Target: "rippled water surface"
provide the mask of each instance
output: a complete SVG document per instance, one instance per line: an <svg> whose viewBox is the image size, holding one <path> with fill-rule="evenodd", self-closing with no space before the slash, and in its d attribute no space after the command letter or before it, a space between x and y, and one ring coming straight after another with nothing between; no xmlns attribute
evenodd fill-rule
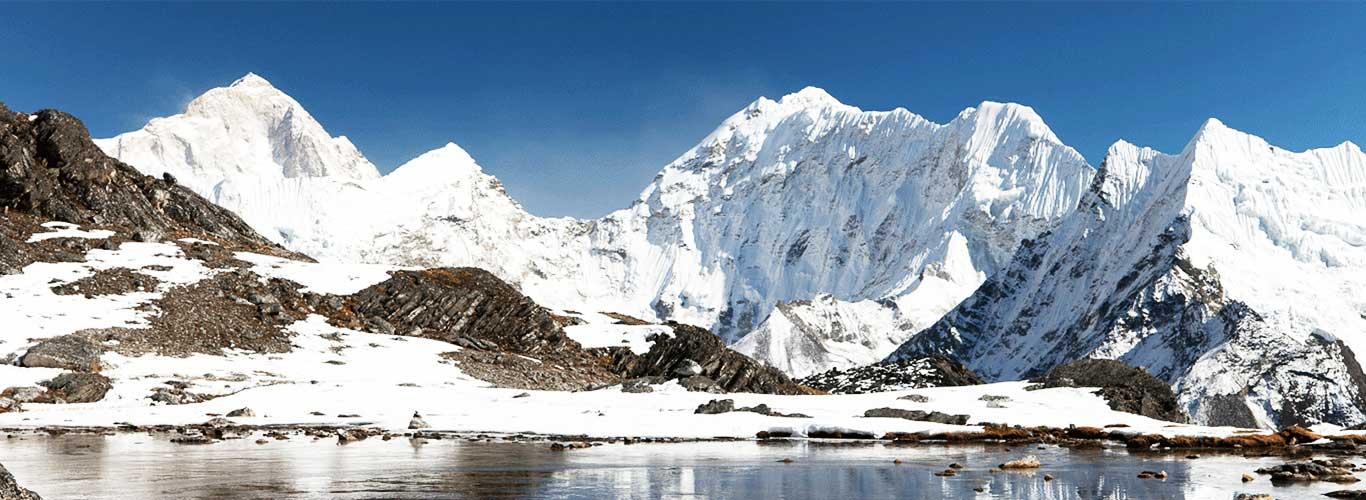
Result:
<svg viewBox="0 0 1366 500"><path fill-rule="evenodd" d="M1240 475L1262 466L1281 463L1281 459L1207 454L1193 461L1181 455L1130 454L1121 449L1007 448L999 445L949 446L900 446L871 443L782 442L778 443L737 442L613 445L563 452L551 451L546 443L380 440L376 438L346 445L300 437L257 446L251 438L206 445L179 445L157 436L125 434L107 437L90 435L22 435L0 440L0 461L27 487L50 499L83 498L153 499L162 498L548 498L804 498L1225 499L1241 492L1267 492L1278 498L1322 498L1321 493L1344 487L1330 484L1272 487L1264 476L1244 486ZM1021 473L991 472L994 465L1028 454L1036 454L1045 465L1039 471ZM1166 481L1136 479L1141 470L1166 470L1170 477ZM932 474L955 462L966 466L957 477L937 477ZM1045 482L1044 473L1056 478Z"/></svg>

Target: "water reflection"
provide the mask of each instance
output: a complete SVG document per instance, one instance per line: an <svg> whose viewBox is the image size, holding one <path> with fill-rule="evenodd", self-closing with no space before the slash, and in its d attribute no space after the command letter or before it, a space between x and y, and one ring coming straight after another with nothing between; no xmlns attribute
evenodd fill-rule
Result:
<svg viewBox="0 0 1366 500"><path fill-rule="evenodd" d="M201 446L171 444L166 437L68 435L0 440L0 459L23 483L48 498L528 498L877 498L1022 499L1231 498L1236 492L1269 492L1278 498L1315 497L1334 485L1311 485L1273 489L1264 479L1244 485L1239 480L1241 474L1278 460L1221 455L1192 460L1170 455L1133 455L1117 449L1007 448L1003 446L906 447L871 443L786 442L768 443L704 443L661 445L615 445L563 452L551 451L545 443L471 443L453 440L414 441L372 439L339 447L334 441L299 437L257 446L251 438ZM995 470L995 465L1028 454L1036 454L1045 465L1040 471L1006 472ZM1166 470L1167 481L1137 479L1140 470ZM952 462L965 465L956 477L933 476Z"/></svg>

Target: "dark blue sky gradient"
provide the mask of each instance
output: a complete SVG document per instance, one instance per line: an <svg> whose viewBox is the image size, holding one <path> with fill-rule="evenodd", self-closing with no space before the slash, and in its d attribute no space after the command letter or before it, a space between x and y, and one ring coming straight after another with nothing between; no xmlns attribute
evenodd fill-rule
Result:
<svg viewBox="0 0 1366 500"><path fill-rule="evenodd" d="M1176 152L1209 116L1293 150L1366 141L1366 4L692 4L0 4L0 101L19 111L53 106L78 114L98 137L139 128L148 118L178 113L192 97L252 70L301 101L333 134L349 136L383 171L450 140L463 146L535 214L596 216L626 205L663 165L685 151L726 117L759 96L777 97L812 84L863 110L903 107L940 123L983 100L1015 101L1035 107L1060 137L1096 164L1117 138Z"/></svg>

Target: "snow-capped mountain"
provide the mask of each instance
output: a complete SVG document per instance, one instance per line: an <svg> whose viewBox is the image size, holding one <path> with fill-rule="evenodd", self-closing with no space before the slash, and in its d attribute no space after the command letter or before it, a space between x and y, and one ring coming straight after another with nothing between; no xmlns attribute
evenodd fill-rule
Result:
<svg viewBox="0 0 1366 500"><path fill-rule="evenodd" d="M1353 143L1295 154L1210 119L1180 154L1168 155L1122 142L1111 147L1096 179L1075 212L1051 232L1023 245L1010 264L939 322L901 347L891 360L937 352L960 360L989 380L1008 380L1038 375L1059 364L1086 357L1118 359L1143 368L1172 384L1195 421L1210 424L1264 425L1327 422L1352 425L1366 421L1366 380L1354 354L1366 350L1366 239L1366 155Z"/></svg>
<svg viewBox="0 0 1366 500"><path fill-rule="evenodd" d="M208 197L242 213L255 227L293 249L321 259L416 265L466 265L488 269L542 303L564 309L606 310L707 326L732 343L753 330L759 335L739 343L740 350L798 374L866 363L885 356L912 333L932 323L1007 262L1021 240L1037 236L1074 208L1095 172L1077 152L1062 144L1030 107L985 102L941 126L905 110L870 112L840 103L821 89L808 88L777 100L761 98L729 118L699 144L665 167L632 205L595 221L531 216L454 143L422 156L383 177L360 174L350 156L323 157L311 168L291 168L259 151L279 151L302 141L277 134L280 130L309 129L309 145L331 138L321 127L223 126L226 122L271 123L283 107L289 116L308 117L295 101L252 75L225 89L214 89L202 98L222 105L193 105L186 114L154 121L142 130L100 142L112 154L153 175L167 170ZM254 104L254 98L293 106ZM770 315L782 303L784 313Z"/></svg>
<svg viewBox="0 0 1366 500"><path fill-rule="evenodd" d="M362 189L362 185L380 177L378 170L344 137L332 137L298 102L255 74L248 74L226 87L213 89L193 100L183 114L151 120L144 128L95 143L108 154L138 168L147 174L158 176L167 173L202 196L237 213L262 235L313 250L306 242L329 208L338 206L335 200Z"/></svg>

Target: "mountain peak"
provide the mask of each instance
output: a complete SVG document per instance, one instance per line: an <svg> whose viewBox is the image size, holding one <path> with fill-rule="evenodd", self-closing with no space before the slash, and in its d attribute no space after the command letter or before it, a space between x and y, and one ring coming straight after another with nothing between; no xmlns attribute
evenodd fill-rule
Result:
<svg viewBox="0 0 1366 500"><path fill-rule="evenodd" d="M1013 129L1023 129L1029 136L1041 138L1056 143L1062 142L1054 133L1039 114L1031 107L1017 103L988 101L984 101L975 107L966 109L958 115L958 120L973 122L979 131L993 131L1002 132Z"/></svg>
<svg viewBox="0 0 1366 500"><path fill-rule="evenodd" d="M779 100L779 103L785 105L796 105L806 107L842 106L843 104L823 89L812 86L807 86L800 90L786 95Z"/></svg>
<svg viewBox="0 0 1366 500"><path fill-rule="evenodd" d="M273 88L273 85L268 81L262 77L252 72L248 72L243 76L232 83L229 87L268 87Z"/></svg>

